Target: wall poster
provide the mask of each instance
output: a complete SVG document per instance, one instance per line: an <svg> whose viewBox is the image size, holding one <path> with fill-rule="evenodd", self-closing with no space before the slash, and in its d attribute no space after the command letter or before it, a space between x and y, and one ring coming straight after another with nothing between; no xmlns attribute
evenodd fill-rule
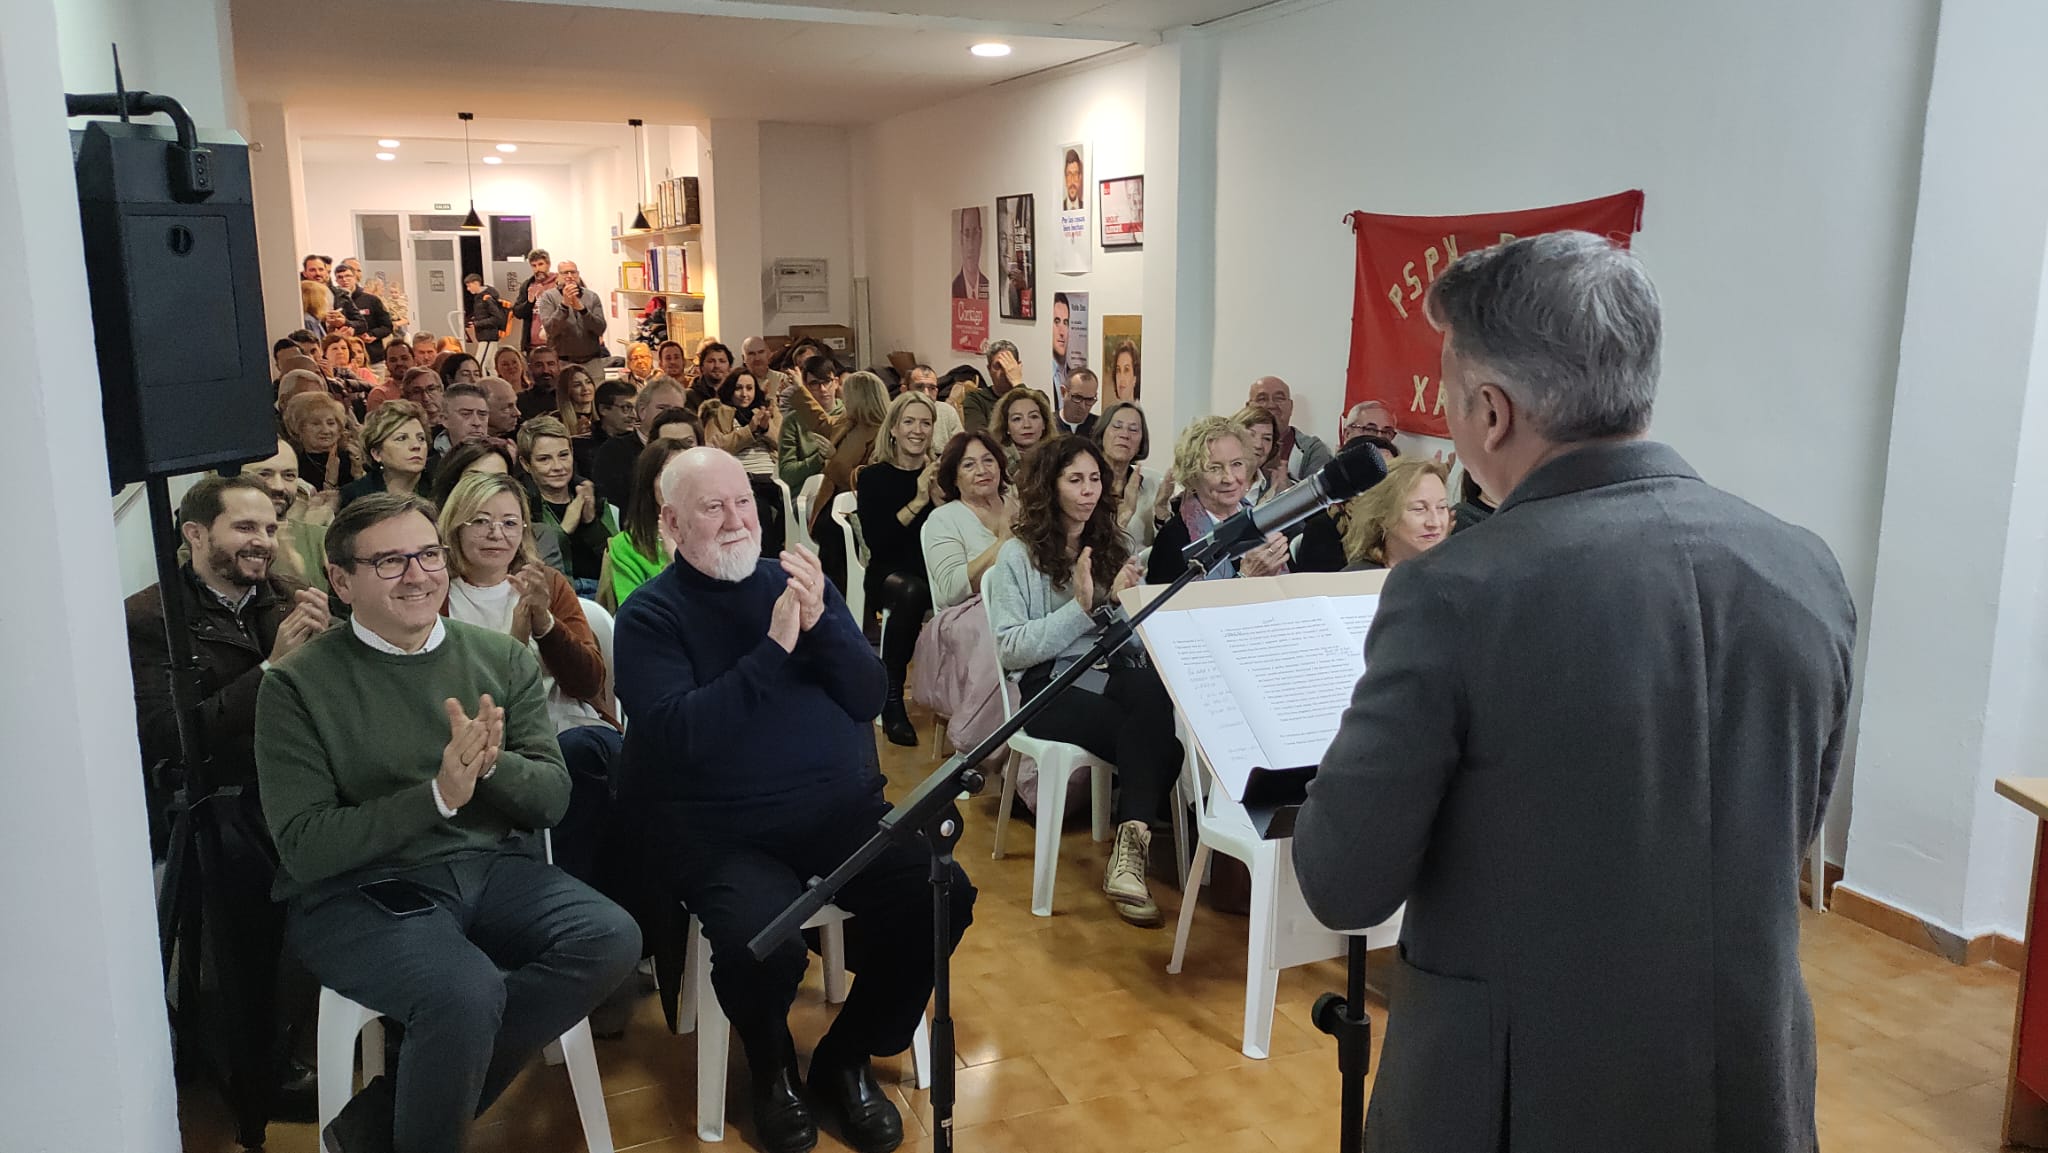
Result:
<svg viewBox="0 0 2048 1153"><path fill-rule="evenodd" d="M1099 207L1101 222L1101 244L1106 249L1137 249L1143 246L1144 203L1143 198L1144 176L1138 175L1100 181Z"/></svg>
<svg viewBox="0 0 2048 1153"><path fill-rule="evenodd" d="M1102 378L1102 406L1105 410L1110 404L1125 401L1138 402L1141 392L1142 317L1136 314L1106 314L1101 318L1102 352L1099 372Z"/></svg>
<svg viewBox="0 0 2048 1153"><path fill-rule="evenodd" d="M951 348L955 351L978 353L988 338L990 282L983 271L985 249L983 211L979 205L952 210L951 216L951 237L953 262L956 272L951 288Z"/></svg>
<svg viewBox="0 0 2048 1153"><path fill-rule="evenodd" d="M1055 270L1062 274L1080 274L1092 271L1092 242L1087 173L1088 151L1086 143L1069 143L1060 147L1061 183L1061 201L1057 220L1058 228L1055 244Z"/></svg>
<svg viewBox="0 0 2048 1153"><path fill-rule="evenodd" d="M1002 319L1035 321L1035 239L1033 213L1034 197L1028 194L997 198L996 205L998 276L1001 282L999 312Z"/></svg>
<svg viewBox="0 0 2048 1153"><path fill-rule="evenodd" d="M1052 337L1051 341L1052 379L1051 398L1056 412L1062 408L1067 375L1071 370L1089 367L1088 350L1088 292L1055 292L1052 307Z"/></svg>

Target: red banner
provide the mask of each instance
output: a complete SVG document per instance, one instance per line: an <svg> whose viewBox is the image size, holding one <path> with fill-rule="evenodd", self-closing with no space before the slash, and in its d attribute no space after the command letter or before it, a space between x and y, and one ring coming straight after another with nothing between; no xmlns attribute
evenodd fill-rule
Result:
<svg viewBox="0 0 2048 1153"><path fill-rule="evenodd" d="M1640 229L1644 194L1634 190L1593 200L1522 211L1449 217L1399 216L1353 212L1346 218L1356 236L1356 283L1344 411L1361 401L1376 400L1388 406L1402 432L1420 436L1448 437L1440 373L1441 336L1424 317L1423 299L1428 287L1457 256L1520 236L1577 229L1605 236L1625 248Z"/></svg>

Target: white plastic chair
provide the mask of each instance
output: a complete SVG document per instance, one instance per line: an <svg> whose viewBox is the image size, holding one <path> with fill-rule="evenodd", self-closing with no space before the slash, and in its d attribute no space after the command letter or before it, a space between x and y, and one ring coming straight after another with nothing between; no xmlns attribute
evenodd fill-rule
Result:
<svg viewBox="0 0 2048 1153"><path fill-rule="evenodd" d="M1004 769L1004 784L996 825L993 859L1004 859L1007 827L1015 795L1016 769L1020 755L1031 757L1038 767L1038 786L1032 912L1040 917L1051 917L1060 835L1064 821L1068 781L1075 769L1085 766L1091 770L1092 836L1097 843L1109 840L1112 809L1113 766L1077 745L1032 736L1020 730L1006 742L1011 752ZM1009 694L1010 678L996 657L1005 721L1012 717L1016 707ZM984 573L979 588L987 605L989 584L994 568Z"/></svg>
<svg viewBox="0 0 2048 1153"><path fill-rule="evenodd" d="M698 1081L698 1137L705 1142L722 1142L730 1044L729 1023L711 983L711 955L698 918L691 914L688 925L687 968L678 1004L676 1033L697 1033ZM807 921L803 927L820 929L827 1002L842 1004L848 995L845 960L844 923L853 915L830 904ZM932 1080L928 1019L921 1018L913 1036L912 1053L917 1088L929 1089Z"/></svg>
<svg viewBox="0 0 2048 1153"><path fill-rule="evenodd" d="M815 552L815 546L808 532L806 524L798 517L794 499L788 485L778 477L771 477L776 487L780 491L785 529L785 541L801 544Z"/></svg>
<svg viewBox="0 0 2048 1153"><path fill-rule="evenodd" d="M1208 787L1209 777L1183 724L1181 738L1187 747L1176 805L1192 804L1198 845L1185 877L1179 917L1168 974L1180 973L1199 893L1212 851L1243 861L1252 876L1242 1053L1261 1060L1268 1056L1280 970L1338 955L1343 951L1342 935L1321 928L1306 911L1292 866L1288 840L1261 839L1245 809L1219 788ZM1387 947L1397 942L1403 911L1398 910L1386 921L1363 932L1370 948ZM1300 910L1299 917L1286 917L1282 910Z"/></svg>
<svg viewBox="0 0 2048 1153"><path fill-rule="evenodd" d="M854 492L842 492L834 496L829 512L831 520L837 523L843 535L847 579L844 597L857 627L864 630L866 624L864 587L865 581L866 556L858 534L856 518L857 498Z"/></svg>
<svg viewBox="0 0 2048 1153"><path fill-rule="evenodd" d="M614 655L614 619L608 611L591 599L579 597L579 603L601 653L606 670L604 694L620 719L622 729L624 722L623 711L617 700Z"/></svg>
<svg viewBox="0 0 2048 1153"><path fill-rule="evenodd" d="M325 986L320 991L316 1029L317 1096L318 1128L323 1129L332 1122L353 1094L353 1078L358 1037L362 1040L361 1059L365 1083L384 1072L384 1039L381 1015ZM587 1019L580 1021L543 1051L548 1065L566 1064L588 1153L615 1153L590 1027ZM542 831L547 860L552 863L551 835Z"/></svg>
<svg viewBox="0 0 2048 1153"><path fill-rule="evenodd" d="M795 510L805 528L807 538L809 534L808 528L817 493L822 489L823 477L822 473L813 473L804 482L795 499Z"/></svg>

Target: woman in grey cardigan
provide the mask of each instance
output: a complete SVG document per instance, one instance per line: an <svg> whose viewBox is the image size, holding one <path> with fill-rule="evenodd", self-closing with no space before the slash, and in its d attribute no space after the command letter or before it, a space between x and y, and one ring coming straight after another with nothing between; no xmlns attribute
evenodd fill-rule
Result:
<svg viewBox="0 0 2048 1153"><path fill-rule="evenodd" d="M986 608L1004 670L1022 673L1021 690L1028 698L1087 650L1102 626L1090 612L1113 605L1118 594L1140 581L1112 501L1104 500L1105 462L1098 444L1071 434L1043 444L1026 456L1018 485L1018 508L1014 535L1003 543L988 576ZM1167 797L1182 760L1170 699L1153 668L1126 660L1085 673L1072 689L1025 727L1032 736L1078 745L1114 764L1119 788L1116 807L1117 834L1102 886L1117 912L1132 924L1155 928L1164 920L1145 882L1152 825L1164 816ZM1062 814L1041 812L1039 820L1058 820Z"/></svg>

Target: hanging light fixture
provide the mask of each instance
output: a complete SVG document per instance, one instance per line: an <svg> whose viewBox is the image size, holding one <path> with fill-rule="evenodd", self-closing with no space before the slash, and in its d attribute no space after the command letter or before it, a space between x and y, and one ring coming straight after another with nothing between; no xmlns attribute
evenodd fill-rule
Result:
<svg viewBox="0 0 2048 1153"><path fill-rule="evenodd" d="M481 231L483 224L474 204L474 192L473 173L470 154L470 137L469 126L474 117L471 112L461 112L457 114L463 123L465 150L465 169L469 187L469 210L461 225L462 230Z"/></svg>
<svg viewBox="0 0 2048 1153"><path fill-rule="evenodd" d="M629 119L629 125L633 129L636 153L636 214L630 226L633 231L649 231L651 226L644 212L645 175L643 170L644 152L644 142L643 121L637 118Z"/></svg>

